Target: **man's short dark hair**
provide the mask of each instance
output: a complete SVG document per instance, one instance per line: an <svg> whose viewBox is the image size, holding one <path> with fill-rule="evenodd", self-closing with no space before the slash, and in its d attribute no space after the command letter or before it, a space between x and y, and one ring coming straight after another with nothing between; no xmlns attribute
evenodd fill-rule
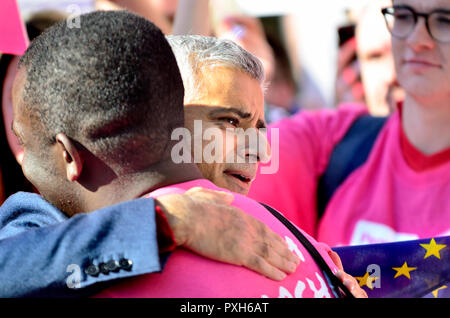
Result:
<svg viewBox="0 0 450 318"><path fill-rule="evenodd" d="M63 133L82 144L94 154L107 162L115 163L122 168L134 170L143 168L160 160L169 141L172 130L184 124L183 105L184 88L174 55L162 32L151 22L137 15L124 11L100 11L81 15L81 27L69 27L65 21L51 27L33 42L21 60L19 68L26 67L26 79L22 96L24 105L29 109L45 142L53 143L57 133Z"/></svg>

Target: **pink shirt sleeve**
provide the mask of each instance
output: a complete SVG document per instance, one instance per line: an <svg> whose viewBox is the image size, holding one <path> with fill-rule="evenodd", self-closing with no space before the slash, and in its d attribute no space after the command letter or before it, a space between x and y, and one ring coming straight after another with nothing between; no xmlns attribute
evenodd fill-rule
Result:
<svg viewBox="0 0 450 318"><path fill-rule="evenodd" d="M316 191L318 178L326 169L333 148L343 137L355 119L368 111L363 105L349 104L342 104L337 110L325 109L314 111L303 111L292 117L280 121L269 126L268 136L272 149L272 160L267 164L261 165L259 172L250 190L249 197L272 206L295 224L311 235L316 236ZM278 171L273 174L261 174L261 166L274 165L274 161L278 158ZM271 129L278 129L278 140L273 138L274 134Z"/></svg>

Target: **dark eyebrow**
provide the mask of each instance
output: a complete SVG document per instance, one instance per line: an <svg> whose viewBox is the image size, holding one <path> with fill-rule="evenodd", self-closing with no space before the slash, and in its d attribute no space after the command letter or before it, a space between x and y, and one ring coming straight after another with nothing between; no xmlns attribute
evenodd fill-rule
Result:
<svg viewBox="0 0 450 318"><path fill-rule="evenodd" d="M435 10L430 13L439 13L446 14L450 14L450 10L446 9L439 9L439 8Z"/></svg>
<svg viewBox="0 0 450 318"><path fill-rule="evenodd" d="M243 112L237 108L231 107L232 108L222 107L217 107L208 113L211 116L215 116L220 115L226 113L233 113L237 115L242 119L246 119L251 117L251 113ZM266 128L266 123L262 120L258 120L256 125L258 129Z"/></svg>
<svg viewBox="0 0 450 318"><path fill-rule="evenodd" d="M400 4L398 5L394 5L393 8L402 9L408 9L413 11L414 12L419 13L423 13L425 12L420 12L415 10L415 9L408 5ZM435 13L450 14L450 10L446 8L436 8L436 9L429 12L428 13L428 14Z"/></svg>
<svg viewBox="0 0 450 318"><path fill-rule="evenodd" d="M225 113L230 113L230 112L234 113L243 119L245 119L251 117L251 114L249 113L242 112L242 111L236 108L230 107L232 108L222 107L216 107L216 108L209 112L210 117L211 116L214 116L219 115Z"/></svg>

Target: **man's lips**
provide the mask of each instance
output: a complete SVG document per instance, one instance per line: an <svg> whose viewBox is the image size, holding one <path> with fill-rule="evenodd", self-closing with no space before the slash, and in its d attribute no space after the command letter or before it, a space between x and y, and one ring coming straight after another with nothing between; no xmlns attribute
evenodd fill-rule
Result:
<svg viewBox="0 0 450 318"><path fill-rule="evenodd" d="M250 174L250 173L242 171L227 170L223 173L229 176L233 177L244 183L250 183L255 177L255 176Z"/></svg>
<svg viewBox="0 0 450 318"><path fill-rule="evenodd" d="M431 61L424 59L414 58L410 58L412 59L406 59L405 58L404 63L411 66L426 67L440 67L440 65Z"/></svg>

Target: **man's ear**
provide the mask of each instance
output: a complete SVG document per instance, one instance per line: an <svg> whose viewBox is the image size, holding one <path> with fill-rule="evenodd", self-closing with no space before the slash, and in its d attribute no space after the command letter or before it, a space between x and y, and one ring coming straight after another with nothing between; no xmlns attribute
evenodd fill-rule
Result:
<svg viewBox="0 0 450 318"><path fill-rule="evenodd" d="M80 177L83 167L83 163L80 151L76 147L73 141L68 137L64 134L60 133L56 135L56 140L60 147L61 147L67 178L70 181L76 181Z"/></svg>

